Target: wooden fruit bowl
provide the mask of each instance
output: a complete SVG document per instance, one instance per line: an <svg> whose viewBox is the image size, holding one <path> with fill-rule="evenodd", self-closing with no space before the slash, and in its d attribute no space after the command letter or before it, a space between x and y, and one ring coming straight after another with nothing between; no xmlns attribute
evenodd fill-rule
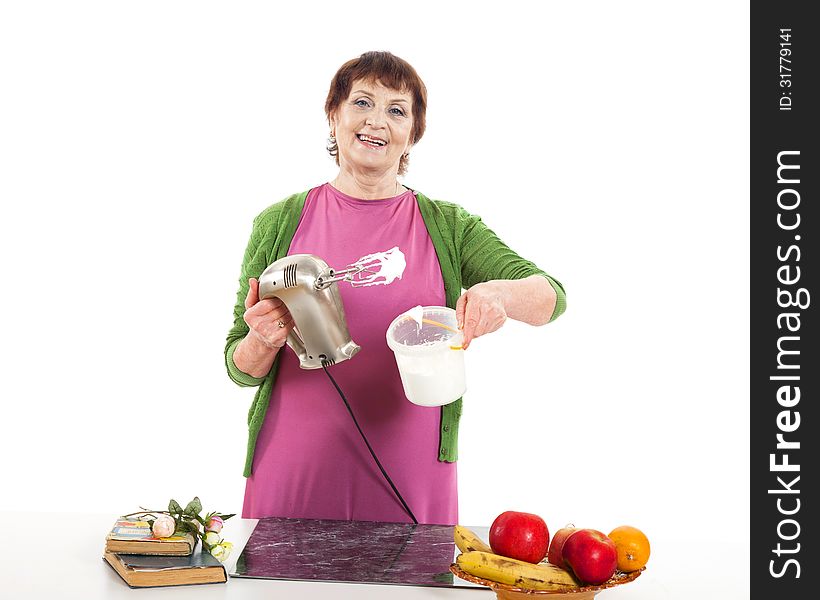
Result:
<svg viewBox="0 0 820 600"><path fill-rule="evenodd" d="M474 576L461 570L456 563L452 563L449 569L456 576L470 582L486 586L494 590L499 600L537 600L533 596L548 595L544 600L591 600L596 594L605 589L624 584L635 580L645 568L629 573L618 571L606 582L597 586L584 586L567 590L542 590L524 589Z"/></svg>

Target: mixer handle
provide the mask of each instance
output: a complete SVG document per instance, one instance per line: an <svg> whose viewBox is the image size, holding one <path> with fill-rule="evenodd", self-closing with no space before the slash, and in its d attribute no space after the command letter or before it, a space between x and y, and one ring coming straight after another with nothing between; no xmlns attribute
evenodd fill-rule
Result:
<svg viewBox="0 0 820 600"><path fill-rule="evenodd" d="M294 326L287 338L287 343L298 356L306 355L306 348L303 340L302 339L295 326Z"/></svg>

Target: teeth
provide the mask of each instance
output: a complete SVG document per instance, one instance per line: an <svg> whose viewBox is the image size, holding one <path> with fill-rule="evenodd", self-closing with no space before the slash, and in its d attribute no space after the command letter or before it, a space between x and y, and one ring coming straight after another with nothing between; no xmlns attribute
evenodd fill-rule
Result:
<svg viewBox="0 0 820 600"><path fill-rule="evenodd" d="M372 138L366 135L360 134L358 136L360 140L376 144L380 146L384 146L386 143L385 141L377 139L378 138Z"/></svg>

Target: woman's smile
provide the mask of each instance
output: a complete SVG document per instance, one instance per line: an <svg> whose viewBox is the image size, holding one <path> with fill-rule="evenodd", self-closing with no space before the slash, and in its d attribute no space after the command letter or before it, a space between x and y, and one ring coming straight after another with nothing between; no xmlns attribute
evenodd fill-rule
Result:
<svg viewBox="0 0 820 600"><path fill-rule="evenodd" d="M356 135L356 137L361 143L363 145L369 149L378 151L384 149L388 145L387 141L379 137L361 133Z"/></svg>

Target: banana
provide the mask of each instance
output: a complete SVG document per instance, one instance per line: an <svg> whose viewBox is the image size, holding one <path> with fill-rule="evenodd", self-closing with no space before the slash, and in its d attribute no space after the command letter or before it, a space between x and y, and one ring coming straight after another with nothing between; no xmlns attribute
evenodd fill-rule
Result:
<svg viewBox="0 0 820 600"><path fill-rule="evenodd" d="M549 563L534 564L480 551L470 551L460 554L455 561L461 570L475 576L525 589L544 590L567 590L580 587L579 582L567 571Z"/></svg>
<svg viewBox="0 0 820 600"><path fill-rule="evenodd" d="M455 525L454 530L454 540L456 545L462 552L479 551L492 553L492 549L479 538L478 535L469 529L460 525Z"/></svg>

